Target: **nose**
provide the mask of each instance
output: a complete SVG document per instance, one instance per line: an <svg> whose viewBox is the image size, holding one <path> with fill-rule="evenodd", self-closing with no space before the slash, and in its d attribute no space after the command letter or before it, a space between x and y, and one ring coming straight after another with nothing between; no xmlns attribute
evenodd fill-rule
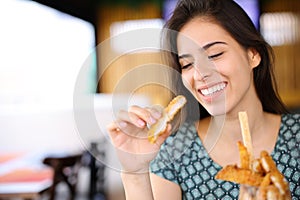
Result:
<svg viewBox="0 0 300 200"><path fill-rule="evenodd" d="M194 80L203 81L204 81L211 76L212 72L211 63L204 62L200 62L198 61L194 63L194 69L193 76Z"/></svg>

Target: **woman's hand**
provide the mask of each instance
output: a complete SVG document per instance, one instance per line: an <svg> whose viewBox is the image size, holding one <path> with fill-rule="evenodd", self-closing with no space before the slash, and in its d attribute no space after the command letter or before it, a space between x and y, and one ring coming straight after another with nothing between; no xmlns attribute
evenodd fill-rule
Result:
<svg viewBox="0 0 300 200"><path fill-rule="evenodd" d="M171 133L171 125L168 126L165 132L161 135L159 137L155 143L151 144L148 139L147 134L148 129L147 125L152 125L162 116L161 109L155 108L143 108L136 106L131 106L128 111L120 110L116 120L110 124L109 124L107 128L110 134L113 143L122 166L124 172L139 173L148 172L149 167L149 163L153 160L157 153L161 145L164 141Z"/></svg>

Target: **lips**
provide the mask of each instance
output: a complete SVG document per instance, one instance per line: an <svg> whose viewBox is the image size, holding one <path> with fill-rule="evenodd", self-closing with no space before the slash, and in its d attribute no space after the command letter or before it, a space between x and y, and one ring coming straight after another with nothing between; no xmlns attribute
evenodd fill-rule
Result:
<svg viewBox="0 0 300 200"><path fill-rule="evenodd" d="M207 87L200 89L199 90L199 91L202 95L206 97L210 97L214 95L223 90L225 89L223 88L225 88L227 84L225 82L221 82L223 83L220 83Z"/></svg>

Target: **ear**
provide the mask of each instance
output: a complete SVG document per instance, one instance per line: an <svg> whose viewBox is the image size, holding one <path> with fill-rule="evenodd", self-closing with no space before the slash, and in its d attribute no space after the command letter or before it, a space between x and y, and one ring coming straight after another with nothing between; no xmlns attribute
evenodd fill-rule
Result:
<svg viewBox="0 0 300 200"><path fill-rule="evenodd" d="M249 63L252 69L258 66L259 65L261 61L261 57L259 53L258 53L256 49L252 48L251 48L249 49L248 50L248 57Z"/></svg>

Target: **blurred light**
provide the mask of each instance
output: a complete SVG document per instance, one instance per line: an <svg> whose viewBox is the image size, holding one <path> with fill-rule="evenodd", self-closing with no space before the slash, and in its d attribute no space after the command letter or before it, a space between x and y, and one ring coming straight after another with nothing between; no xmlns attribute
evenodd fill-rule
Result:
<svg viewBox="0 0 300 200"><path fill-rule="evenodd" d="M261 28L261 32L263 36L270 45L275 46L290 44L297 42L299 39L300 32L299 27L300 23L299 22L299 16L293 13L287 12L279 12L277 13L266 13L262 14L260 20Z"/></svg>
<svg viewBox="0 0 300 200"><path fill-rule="evenodd" d="M159 49L160 45L160 32L163 27L164 23L164 19L144 19L142 20L131 20L116 22L112 23L110 27L111 45L113 50L120 53L131 52L145 47L144 50L148 47L153 47Z"/></svg>

